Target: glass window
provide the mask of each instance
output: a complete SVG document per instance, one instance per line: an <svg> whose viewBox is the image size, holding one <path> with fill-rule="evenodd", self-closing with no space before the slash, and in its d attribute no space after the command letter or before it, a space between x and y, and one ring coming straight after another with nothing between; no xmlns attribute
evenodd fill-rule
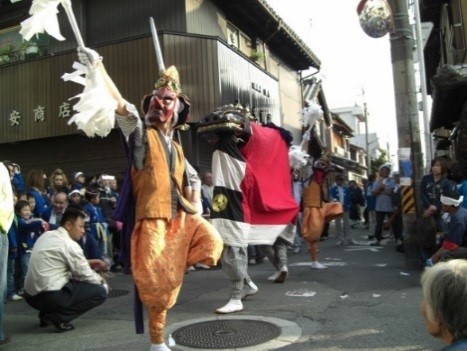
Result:
<svg viewBox="0 0 467 351"><path fill-rule="evenodd" d="M19 25L5 29L0 30L0 64L6 64L25 60L41 56L47 54L49 37L45 34L38 34L29 41L24 40L19 32L21 27Z"/></svg>
<svg viewBox="0 0 467 351"><path fill-rule="evenodd" d="M228 24L227 27L227 40L228 44L237 48L239 48L239 31L237 28L230 24Z"/></svg>

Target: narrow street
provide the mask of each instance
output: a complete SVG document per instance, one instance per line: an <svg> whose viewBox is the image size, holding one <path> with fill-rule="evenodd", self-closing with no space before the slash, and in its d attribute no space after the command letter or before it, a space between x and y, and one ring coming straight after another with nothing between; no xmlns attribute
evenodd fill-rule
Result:
<svg viewBox="0 0 467 351"><path fill-rule="evenodd" d="M266 279L275 271L269 261L250 266L250 274L259 288L259 293L244 300L244 311L231 315L218 316L212 312L227 301L229 292L228 282L220 269L200 270L188 273L178 302L168 315L167 334L176 332L183 326L196 324L201 321L221 321L226 319L263 320L276 324L290 325L281 336L270 342L243 348L219 348L219 350L247 350L254 351L274 349L287 351L310 350L438 350L442 345L427 334L419 310L421 292L419 281L420 271L405 270L403 254L395 251L395 243L389 239L384 241L381 247L369 247L364 237L368 232L363 229L354 230L354 237L363 245L347 246L337 246L332 226L329 239L320 243L319 261L329 267L325 270L312 270L309 266L309 254L305 248L298 254L289 253L289 275L284 284L274 284ZM68 350L97 350L101 351L146 350L150 347L148 335L134 335L132 308L132 283L129 275L118 274L109 281L113 289L112 294L105 304L75 320L76 330L59 335L50 328L39 328L36 313L23 301L6 303L5 329L14 339L3 350L43 351ZM198 350L209 349L201 346L196 348L177 345L172 350ZM212 336L197 336L201 345ZM257 330L252 330L252 335L257 337Z"/></svg>

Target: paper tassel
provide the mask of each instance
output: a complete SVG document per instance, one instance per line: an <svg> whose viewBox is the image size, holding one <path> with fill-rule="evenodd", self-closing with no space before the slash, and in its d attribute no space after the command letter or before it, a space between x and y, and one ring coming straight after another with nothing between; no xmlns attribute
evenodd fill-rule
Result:
<svg viewBox="0 0 467 351"><path fill-rule="evenodd" d="M62 76L65 81L72 81L84 85L84 89L82 93L70 99L79 98L79 101L74 105L73 109L78 112L68 121L68 124L76 123L78 129L83 130L85 134L89 137L99 136L104 137L109 134L115 123L115 111L117 107L117 102L107 91L103 78L99 72L93 69L89 69L84 65L74 62L73 67L76 71Z"/></svg>
<svg viewBox="0 0 467 351"><path fill-rule="evenodd" d="M301 146L293 145L292 145L289 150L289 159L290 167L297 170L301 169L307 165L310 156L305 152L302 150Z"/></svg>
<svg viewBox="0 0 467 351"><path fill-rule="evenodd" d="M57 16L58 10L58 6L63 0L34 0L29 13L31 17L22 22L20 33L26 41L30 40L35 34L47 32L50 35L61 41L66 39L61 35Z"/></svg>
<svg viewBox="0 0 467 351"><path fill-rule="evenodd" d="M311 101L307 101L308 107L303 108L301 112L301 117L303 126L306 127L313 126L315 122L321 118L322 118L323 114L323 112L321 106Z"/></svg>

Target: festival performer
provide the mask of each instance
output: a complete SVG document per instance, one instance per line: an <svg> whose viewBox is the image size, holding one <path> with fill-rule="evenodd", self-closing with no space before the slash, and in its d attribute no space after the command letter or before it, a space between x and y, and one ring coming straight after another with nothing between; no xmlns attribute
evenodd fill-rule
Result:
<svg viewBox="0 0 467 351"><path fill-rule="evenodd" d="M177 68L173 67L165 68L154 22L151 17L151 32L153 37L160 76L153 92L143 98L142 107L144 118L140 119L137 109L125 100L106 71L98 53L86 47L69 0L34 1L29 12L31 17L22 22L20 32L25 40L29 40L34 34L45 32L59 40L66 39L60 34L57 5L62 4L78 44L78 56L82 64L73 64L76 71L62 76L65 81L69 80L84 85L84 91L76 97L80 99L72 108L77 111L68 123L74 123L88 136L107 136L113 128L116 120L125 140L125 151L132 168L127 174L119 203L123 205L114 212L126 213L125 233L131 228L131 267L137 290L136 296L146 305L149 315L151 351L163 351L170 350L164 341L164 331L167 311L176 301L187 267L197 263L216 265L222 250L222 241L215 228L199 215L192 203L196 203L196 193L192 194L185 172L185 160L181 146L172 140L174 130L187 122L190 104L181 94ZM143 332L142 309L135 309L138 334Z"/></svg>
<svg viewBox="0 0 467 351"><path fill-rule="evenodd" d="M272 245L280 234L286 229L288 224L294 223L299 208L292 195L290 168L288 158L288 149L291 138L290 133L276 126L263 126L250 122L248 111L239 104L218 107L198 125L198 134L213 135L217 141L216 150L213 155L212 166L214 190L212 205L211 222L218 230L224 240L224 248L221 260L223 270L231 284L230 299L226 305L216 310L217 313L224 314L236 312L243 310L242 299L257 292L258 288L252 281L248 274L248 259L247 250L248 244L259 245ZM275 157L265 157L266 153Z"/></svg>
<svg viewBox="0 0 467 351"><path fill-rule="evenodd" d="M318 261L318 244L325 225L335 218L342 216L343 212L342 205L338 202L326 202L324 194L324 184L326 175L329 171L330 167L330 162L327 156L322 156L313 162L311 181L303 190L303 212L301 233L303 238L308 242L310 248L311 258L311 269L326 269L327 267Z"/></svg>
<svg viewBox="0 0 467 351"><path fill-rule="evenodd" d="M331 170L331 162L326 154L318 153L314 150L308 150L308 142L310 141L312 132L315 127L315 122L322 118L323 114L322 107L310 100L305 102L305 106L301 111L303 127L307 129L303 136L301 144L297 146L292 146L291 150L289 154L291 167L296 170L307 174L308 176L303 182L303 208L301 228L300 228L303 239L308 242L310 248L312 269L326 269L327 267L318 261L318 243L323 232L325 224L337 217L341 216L343 212L341 203L327 202L325 194L325 184L326 174ZM315 157L314 159L305 151L309 151Z"/></svg>
<svg viewBox="0 0 467 351"><path fill-rule="evenodd" d="M99 71L105 79L109 92L117 102L116 119L119 127L125 137L132 161L131 168L131 178L132 192L135 202L135 218L136 224L131 235L131 265L133 277L141 300L148 309L151 344L150 351L161 351L170 350L164 341L164 331L167 312L175 303L181 287L186 268L197 263L216 265L222 250L222 241L216 229L198 214L190 202L190 194L183 195L184 184L185 160L181 146L172 140L174 129L184 124L187 120L190 106L186 98L182 96L177 71L174 65L163 71L152 93L144 97L142 102L143 120L141 119L135 106L124 100L103 66L100 56L93 50L87 48L78 53L81 62Z"/></svg>

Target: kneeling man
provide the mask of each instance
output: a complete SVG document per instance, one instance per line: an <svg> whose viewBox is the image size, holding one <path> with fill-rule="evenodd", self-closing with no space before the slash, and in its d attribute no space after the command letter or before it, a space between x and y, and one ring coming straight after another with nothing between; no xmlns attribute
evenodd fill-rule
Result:
<svg viewBox="0 0 467 351"><path fill-rule="evenodd" d="M59 332L65 332L75 328L70 322L82 314L104 302L108 293L108 287L104 279L92 269L85 257L82 249L77 242L83 235L85 231L85 222L86 214L80 208L69 206L62 215L59 228L42 234L36 242L32 253L28 270L25 281L25 298L28 304L39 311L40 326L44 327L53 324ZM102 261L103 268L107 264Z"/></svg>

